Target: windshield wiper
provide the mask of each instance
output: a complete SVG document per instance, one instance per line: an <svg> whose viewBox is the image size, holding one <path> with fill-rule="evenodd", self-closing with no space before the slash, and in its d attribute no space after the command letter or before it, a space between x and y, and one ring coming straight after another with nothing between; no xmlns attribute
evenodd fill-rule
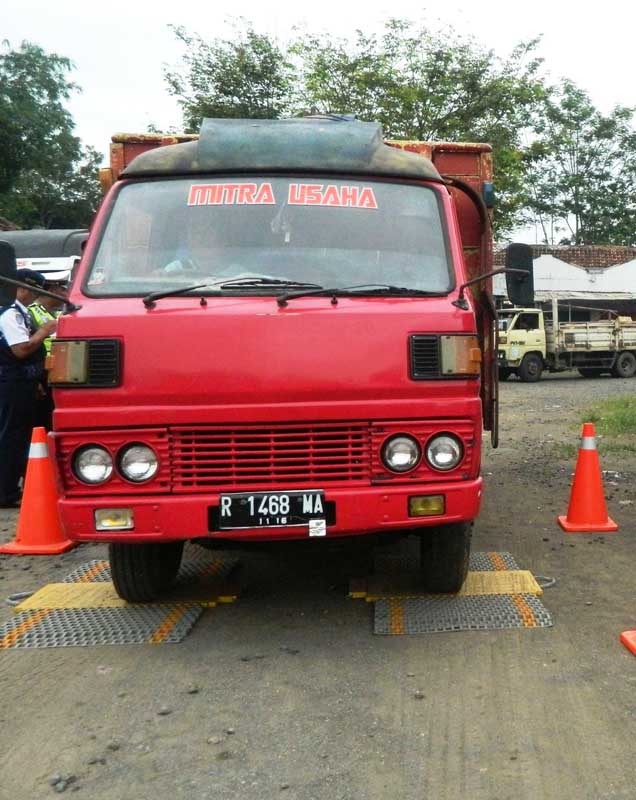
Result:
<svg viewBox="0 0 636 800"><path fill-rule="evenodd" d="M186 294L191 291L208 287L215 285L214 283L206 282L208 283L187 286L183 287L177 287L167 290L159 292L154 292L149 294L143 298L143 303L147 308L151 308L155 305L155 301L166 297L175 296Z"/></svg>
<svg viewBox="0 0 636 800"><path fill-rule="evenodd" d="M255 277L244 277L246 278L227 279L182 287L177 287L163 291L150 293L143 298L143 304L148 308L152 308L156 300L172 296L178 296L193 291L210 287L215 287L218 292L228 288L282 286L303 289L323 289L319 284L291 280L266 277L261 278Z"/></svg>
<svg viewBox="0 0 636 800"><path fill-rule="evenodd" d="M306 296L332 295L331 303L336 305L338 296L349 296L362 295L367 296L380 295L403 296L415 296L420 297L443 296L445 292L435 292L406 287L402 287L386 284L368 284L346 287L324 288L286 292L277 297L277 302L280 307L284 307L290 299Z"/></svg>
<svg viewBox="0 0 636 800"><path fill-rule="evenodd" d="M314 289L324 289L321 285L313 283L288 279L281 279L265 277L263 278L241 278L225 281L219 284L220 289L239 287L249 287L286 286L288 287Z"/></svg>

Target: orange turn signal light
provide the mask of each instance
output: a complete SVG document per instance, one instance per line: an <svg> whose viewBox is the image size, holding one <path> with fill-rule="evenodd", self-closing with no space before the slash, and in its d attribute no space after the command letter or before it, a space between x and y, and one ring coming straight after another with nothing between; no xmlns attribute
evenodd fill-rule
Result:
<svg viewBox="0 0 636 800"><path fill-rule="evenodd" d="M50 354L47 358L46 365L48 372L48 381L50 385L84 384L87 380L88 370L88 345L87 341L53 340Z"/></svg>
<svg viewBox="0 0 636 800"><path fill-rule="evenodd" d="M477 337L473 335L443 335L440 337L442 375L480 375L482 356Z"/></svg>

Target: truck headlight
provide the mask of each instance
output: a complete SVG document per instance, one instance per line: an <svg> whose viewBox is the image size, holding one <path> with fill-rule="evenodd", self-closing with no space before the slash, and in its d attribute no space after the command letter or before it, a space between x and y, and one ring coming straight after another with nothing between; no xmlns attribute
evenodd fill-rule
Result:
<svg viewBox="0 0 636 800"><path fill-rule="evenodd" d="M111 454L104 448L98 445L86 445L79 449L74 456L72 466L73 472L78 479L83 482L89 484L100 484L106 482L111 476L113 469L113 460Z"/></svg>
<svg viewBox="0 0 636 800"><path fill-rule="evenodd" d="M414 468L419 462L421 458L421 451L419 443L412 437L405 435L396 435L387 440L382 447L381 456L383 463L392 471L400 473L406 472Z"/></svg>
<svg viewBox="0 0 636 800"><path fill-rule="evenodd" d="M125 478L133 482L142 482L151 479L156 473L158 469L158 460L156 454L149 446L141 444L133 444L125 447L120 451L119 458L119 470Z"/></svg>
<svg viewBox="0 0 636 800"><path fill-rule="evenodd" d="M443 471L447 471L456 467L462 460L464 451L461 441L456 437L450 434L441 434L433 437L428 443L426 447L426 458L429 464L435 469Z"/></svg>

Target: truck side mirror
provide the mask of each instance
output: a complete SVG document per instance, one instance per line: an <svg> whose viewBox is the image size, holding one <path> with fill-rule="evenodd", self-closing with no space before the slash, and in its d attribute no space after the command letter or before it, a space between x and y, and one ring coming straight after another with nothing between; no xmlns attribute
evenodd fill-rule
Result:
<svg viewBox="0 0 636 800"><path fill-rule="evenodd" d="M8 242L0 240L0 307L11 305L16 300L16 287L1 280L4 277L12 280L16 280L16 261L15 250Z"/></svg>
<svg viewBox="0 0 636 800"><path fill-rule="evenodd" d="M506 268L523 270L528 274L522 274L515 272L506 273L506 282L508 298L516 307L531 307L534 301L533 256L533 251L531 246L519 243L508 245L506 253Z"/></svg>

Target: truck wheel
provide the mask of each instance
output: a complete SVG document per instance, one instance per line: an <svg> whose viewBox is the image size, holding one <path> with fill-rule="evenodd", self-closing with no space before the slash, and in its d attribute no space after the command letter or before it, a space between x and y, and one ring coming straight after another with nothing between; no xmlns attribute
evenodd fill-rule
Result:
<svg viewBox="0 0 636 800"><path fill-rule="evenodd" d="M618 355L612 369L612 374L614 377L627 378L633 377L636 373L636 358L632 352L624 351Z"/></svg>
<svg viewBox="0 0 636 800"><path fill-rule="evenodd" d="M167 543L126 544L113 542L109 546L109 556L111 576L116 592L121 598L130 602L151 602L170 586L177 574L181 561L184 543L179 541Z"/></svg>
<svg viewBox="0 0 636 800"><path fill-rule="evenodd" d="M508 368L499 368L498 372L498 376L500 381L504 381L508 380L508 379L512 373L512 370Z"/></svg>
<svg viewBox="0 0 636 800"><path fill-rule="evenodd" d="M578 368L578 371L581 376L585 378L593 378L601 376L604 370L601 368Z"/></svg>
<svg viewBox="0 0 636 800"><path fill-rule="evenodd" d="M472 528L472 522L460 522L437 527L418 532L420 539L420 567L422 586L425 591L435 593L454 593L460 590L465 580L468 571Z"/></svg>
<svg viewBox="0 0 636 800"><path fill-rule="evenodd" d="M518 369L519 378L524 382L535 382L540 380L543 369L543 363L541 359L537 354L529 353L523 359Z"/></svg>

